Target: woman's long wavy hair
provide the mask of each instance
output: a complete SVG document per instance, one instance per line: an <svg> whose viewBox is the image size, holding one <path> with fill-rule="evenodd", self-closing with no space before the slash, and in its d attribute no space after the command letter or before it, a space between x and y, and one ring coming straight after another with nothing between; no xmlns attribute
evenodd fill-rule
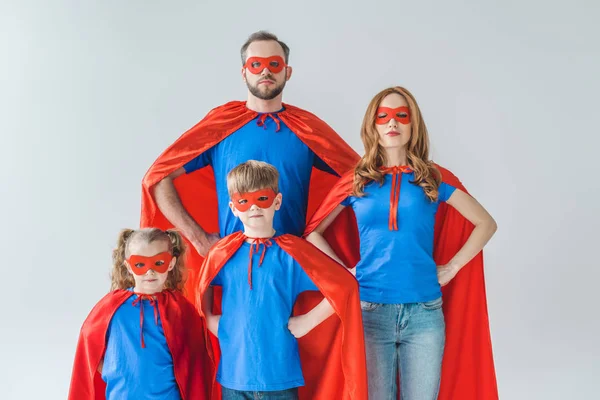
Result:
<svg viewBox="0 0 600 400"><path fill-rule="evenodd" d="M173 230L163 231L157 228L145 228L140 230L124 229L120 232L117 243L117 247L113 251L113 266L111 274L111 290L122 289L126 289L135 286L134 278L125 265L125 261L130 254L128 249L130 242L140 240L149 243L159 240L165 241L168 245L169 250L176 259L175 267L169 272L165 285L165 289L182 291L184 286L186 277L185 260L186 245L182 237L177 231Z"/></svg>
<svg viewBox="0 0 600 400"><path fill-rule="evenodd" d="M420 110L414 97L407 89L398 86L386 89L377 94L368 105L361 128L361 138L366 152L355 168L355 173L353 187L353 195L357 197L364 196L364 185L374 180L382 185L384 181L384 175L380 169L385 163L385 149L381 146L379 136L375 124L377 109L385 97L391 94L397 93L405 98L410 110L411 124L411 136L406 149L408 164L414 171L414 183L422 187L426 195L432 202L437 201L439 185L441 181L441 173L429 159L429 139L427 129Z"/></svg>

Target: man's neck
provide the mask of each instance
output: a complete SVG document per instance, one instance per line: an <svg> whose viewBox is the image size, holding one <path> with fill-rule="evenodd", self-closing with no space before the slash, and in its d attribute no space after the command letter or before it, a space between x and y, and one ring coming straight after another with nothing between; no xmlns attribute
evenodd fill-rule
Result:
<svg viewBox="0 0 600 400"><path fill-rule="evenodd" d="M282 103L282 94L278 95L276 98L269 100L264 100L260 99L249 93L247 102L246 107L251 110L256 112L263 113L271 113L276 112L281 110L283 106Z"/></svg>

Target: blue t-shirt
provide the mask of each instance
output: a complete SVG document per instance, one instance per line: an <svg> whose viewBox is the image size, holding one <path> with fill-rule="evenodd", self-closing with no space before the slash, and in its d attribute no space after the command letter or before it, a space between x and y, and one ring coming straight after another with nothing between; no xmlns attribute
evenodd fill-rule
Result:
<svg viewBox="0 0 600 400"><path fill-rule="evenodd" d="M262 265L259 266L259 260L265 245L260 246L253 256L252 279L252 290L248 281L248 271L250 244L245 242L223 267L211 284L222 286L222 315L219 323L218 334L221 352L221 359L218 367L217 380L223 386L234 390L249 391L270 391L283 390L304 385L297 341L287 327L296 298L301 292L318 289L295 260L272 240L272 245L267 248Z"/></svg>
<svg viewBox="0 0 600 400"><path fill-rule="evenodd" d="M433 257L434 227L436 213L440 202L446 202L456 189L445 183L440 184L438 202L430 202L422 188L409 182L414 180L414 173L403 174L397 213L398 231L389 230L390 195L392 178L392 174L386 174L383 186L379 187L378 182L372 182L364 186L365 196L358 198L351 195L340 204L352 207L356 217L359 233L361 258L356 267L356 276L359 283L361 300L377 303L392 304L423 302L433 300L441 296L441 291L437 276L437 269Z"/></svg>
<svg viewBox="0 0 600 400"><path fill-rule="evenodd" d="M140 304L132 304L138 296L134 294L124 302L116 311L109 325L107 333L107 341L102 372L102 378L106 383L106 400L119 399L180 400L181 396L175 379L172 355L169 351L159 315L157 326L154 315L154 309L149 300L143 300L144 321L143 329L145 348L141 347L140 316Z"/></svg>
<svg viewBox="0 0 600 400"><path fill-rule="evenodd" d="M258 126L260 115L196 158L183 166L187 174L209 165L213 166L218 202L218 217L221 237L243 230L242 222L232 214L228 206L230 199L227 188L226 178L229 171L238 165L251 159L266 162L274 166L280 172L279 188L284 197L281 209L275 214L274 227L278 232L301 236L305 228L309 183L313 166L321 170L334 174L336 173L299 139L283 122L279 121L280 128L277 132L277 123L270 117L266 118L263 126Z"/></svg>

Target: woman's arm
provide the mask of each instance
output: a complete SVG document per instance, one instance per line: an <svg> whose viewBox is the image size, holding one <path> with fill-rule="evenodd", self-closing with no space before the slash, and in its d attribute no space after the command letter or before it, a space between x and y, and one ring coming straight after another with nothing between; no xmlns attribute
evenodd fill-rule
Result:
<svg viewBox="0 0 600 400"><path fill-rule="evenodd" d="M306 237L306 240L313 244L317 248L322 251L340 264L344 266L344 264L340 258L336 254L327 241L323 236L323 233L335 219L343 210L346 207L339 205L317 226L317 228ZM355 274L355 268L353 268L349 271Z"/></svg>
<svg viewBox="0 0 600 400"><path fill-rule="evenodd" d="M463 246L446 265L438 266L438 277L439 281L442 286L446 284L470 261L479 253L491 238L497 229L497 225L494 219L480 203L470 195L461 190L456 189L447 202L451 206L455 208L458 212L476 226L468 239Z"/></svg>

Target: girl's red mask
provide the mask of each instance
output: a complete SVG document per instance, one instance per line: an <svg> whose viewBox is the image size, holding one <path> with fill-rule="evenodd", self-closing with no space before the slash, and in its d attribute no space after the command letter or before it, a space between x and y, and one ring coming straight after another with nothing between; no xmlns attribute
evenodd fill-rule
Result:
<svg viewBox="0 0 600 400"><path fill-rule="evenodd" d="M158 273L163 273L167 272L170 264L173 257L170 252L166 251L155 255L150 257L143 256L139 255L131 255L127 260L130 266L133 273L137 275L143 275L150 269L151 269Z"/></svg>
<svg viewBox="0 0 600 400"><path fill-rule="evenodd" d="M405 125L411 123L410 115L410 111L409 107L402 106L404 107L393 108L385 107L378 107L376 114L376 124L381 125L386 124L393 118L397 121Z"/></svg>
<svg viewBox="0 0 600 400"><path fill-rule="evenodd" d="M275 74L280 72L287 66L281 56L272 56L267 58L263 57L249 57L243 67L247 68L252 74L259 74L266 68L268 68L270 72Z"/></svg>
<svg viewBox="0 0 600 400"><path fill-rule="evenodd" d="M245 212L249 210L251 206L255 204L260 208L269 208L273 203L277 194L271 189L263 189L258 191L243 193L234 193L232 196L232 202L234 206L237 210L241 212Z"/></svg>

